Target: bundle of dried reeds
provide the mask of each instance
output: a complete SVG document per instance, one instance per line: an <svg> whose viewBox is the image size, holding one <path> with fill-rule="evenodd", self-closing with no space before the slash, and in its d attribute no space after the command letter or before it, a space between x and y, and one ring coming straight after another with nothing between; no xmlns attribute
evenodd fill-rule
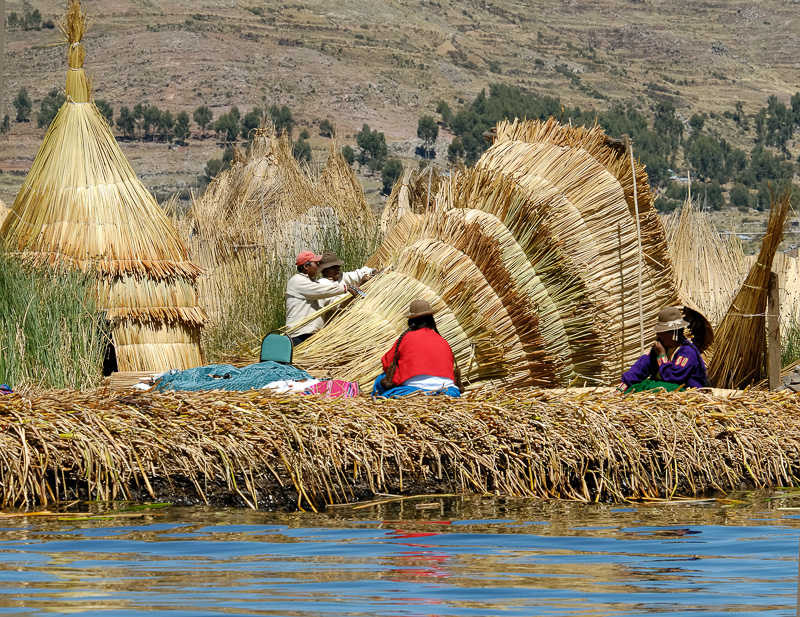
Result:
<svg viewBox="0 0 800 617"><path fill-rule="evenodd" d="M795 485L800 471L800 415L796 394L745 392L730 398L703 393L651 393L621 398L605 392L525 390L452 400L445 397L418 397L372 403L366 398L343 399L269 395L259 391L240 393L176 393L103 395L54 392L9 395L0 398L0 474L0 506L40 505L67 499L155 499L163 501L200 501L256 507L317 509L383 493L424 492L480 493L587 501L651 499L701 495L705 491L739 489L742 484L758 487Z"/></svg>
<svg viewBox="0 0 800 617"><path fill-rule="evenodd" d="M722 240L718 232L694 202L686 201L680 211L666 218L665 224L670 255L678 285L682 293L689 297L713 324L719 324L726 312L746 273L742 273L742 265L745 258L738 243Z"/></svg>
<svg viewBox="0 0 800 617"><path fill-rule="evenodd" d="M100 301L110 320L120 370L166 370L170 368L190 368L203 362L197 341L206 316L196 300L194 285L201 268L189 261L187 250L173 225L134 173L117 144L105 118L94 105L83 67L85 52L81 41L88 24L77 0L73 0L60 29L68 46L69 69L66 86L66 101L51 124L12 209L0 231L8 250L22 253L37 265L63 263L85 269L97 269L101 276ZM131 340L132 333L151 328L160 332L155 339L137 335L137 344L122 344L122 340ZM193 332L194 345L184 345L186 329Z"/></svg>
<svg viewBox="0 0 800 617"><path fill-rule="evenodd" d="M383 210L380 222L381 233L386 234L408 213L424 214L434 206L435 196L438 192L442 181L442 176L437 167L432 164L422 170L409 167L405 168L402 176L395 184Z"/></svg>
<svg viewBox="0 0 800 617"><path fill-rule="evenodd" d="M0 226L1 228L4 221L8 214L8 209L5 204L1 199L0 202Z"/></svg>
<svg viewBox="0 0 800 617"><path fill-rule="evenodd" d="M777 252L772 264L772 271L778 275L779 298L780 304L780 329L782 342L785 343L787 338L800 326L800 261L796 258L781 252ZM747 256L743 258L738 279L742 281L757 260L757 256Z"/></svg>
<svg viewBox="0 0 800 617"><path fill-rule="evenodd" d="M740 289L736 294L716 333L716 344L708 372L709 379L715 387L728 388L742 388L766 377L766 314L769 278L773 261L784 234L790 203L790 193L785 193L772 201L768 224L758 256Z"/></svg>
<svg viewBox="0 0 800 617"><path fill-rule="evenodd" d="M379 370L378 358L402 329L401 309L416 293L435 304L452 308L458 301L456 282L487 304L474 307L479 319L452 311L461 329L450 328L454 348L463 349L466 341L473 350L469 357L469 378L480 380L502 375L508 385L524 383L592 383L613 381L643 352L643 330L649 334L659 309L678 300L658 218L645 224L636 217L636 204L630 206L625 188L617 176L631 182L628 191L633 194L633 173L625 174L599 129L582 133L550 122L514 125L530 142L502 138L487 151L474 169L455 173L440 185L434 206L423 214L406 213L387 234L381 247L369 263L375 267L392 265L407 278L402 281L384 279L372 292L381 302L357 302L334 320L321 338L311 339L298 349L295 360L313 370L341 371L366 386ZM436 244L443 260L424 269L410 269L407 263L429 264L419 252L420 247ZM440 265L457 266L447 258L455 251L469 260L461 262L451 288ZM651 215L651 201L643 200L639 218ZM365 339L353 345L350 332L365 332ZM367 327L380 327L380 337L366 335ZM337 351L347 345L356 356ZM428 272L438 272L435 282L427 279ZM644 173L636 182L647 182Z"/></svg>

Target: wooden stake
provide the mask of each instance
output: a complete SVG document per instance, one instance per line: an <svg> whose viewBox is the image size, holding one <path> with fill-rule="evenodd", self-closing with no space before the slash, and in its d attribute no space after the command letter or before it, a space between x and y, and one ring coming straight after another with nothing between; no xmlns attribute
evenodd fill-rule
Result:
<svg viewBox="0 0 800 617"><path fill-rule="evenodd" d="M778 276L776 272L771 272L769 277L768 294L768 364L769 386L770 390L776 390L781 384L781 358L780 335L780 305Z"/></svg>
<svg viewBox="0 0 800 617"><path fill-rule="evenodd" d="M630 153L631 167L633 178L633 193L635 209L636 227L637 232L638 264L638 305L639 313L640 345L641 356L645 354L645 339L643 317L642 282L642 271L643 269L642 256L641 224L638 203L638 188L636 180L635 163L633 153L632 141L628 140L628 145Z"/></svg>

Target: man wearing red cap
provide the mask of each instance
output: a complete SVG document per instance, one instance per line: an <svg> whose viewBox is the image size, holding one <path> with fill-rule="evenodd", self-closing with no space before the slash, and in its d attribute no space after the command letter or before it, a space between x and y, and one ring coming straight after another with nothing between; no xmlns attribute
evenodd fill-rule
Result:
<svg viewBox="0 0 800 617"><path fill-rule="evenodd" d="M297 257L296 262L298 273L288 280L286 294L286 324L289 326L307 317L321 308L320 300L339 295L348 291L346 283L337 282L324 278L318 281L316 280L322 255L317 255L313 252L307 250L301 252ZM323 317L319 317L292 333L291 339L294 346L298 345L323 327L324 323Z"/></svg>

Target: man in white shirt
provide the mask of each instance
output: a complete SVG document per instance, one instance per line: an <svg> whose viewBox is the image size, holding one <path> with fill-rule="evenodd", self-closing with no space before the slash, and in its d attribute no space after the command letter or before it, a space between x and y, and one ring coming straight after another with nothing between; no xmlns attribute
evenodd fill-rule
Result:
<svg viewBox="0 0 800 617"><path fill-rule="evenodd" d="M342 273L341 269L344 264L338 257L335 252L324 252L318 267L323 279L327 279L336 282L342 282L350 288L356 288L371 278L375 271L372 268L365 266L356 270ZM320 300L320 306L324 307L341 298L344 294ZM324 314L324 319L326 323L333 317L339 309Z"/></svg>
<svg viewBox="0 0 800 617"><path fill-rule="evenodd" d="M286 298L286 324L289 326L307 317L321 308L320 302L324 299L339 296L348 291L346 283L333 281L325 278L315 281L323 255L317 255L311 251L302 251L297 257L296 262L298 273L291 277L287 283ZM323 318L319 317L292 333L291 339L294 346L298 345L322 328L324 324Z"/></svg>

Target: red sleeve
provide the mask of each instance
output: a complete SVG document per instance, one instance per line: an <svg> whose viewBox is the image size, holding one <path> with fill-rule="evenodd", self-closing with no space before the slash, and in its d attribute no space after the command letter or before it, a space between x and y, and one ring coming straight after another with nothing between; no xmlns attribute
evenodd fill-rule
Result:
<svg viewBox="0 0 800 617"><path fill-rule="evenodd" d="M395 349L397 345L397 340L393 345L390 350L385 353L382 358L382 365L384 373L387 371L394 357Z"/></svg>

